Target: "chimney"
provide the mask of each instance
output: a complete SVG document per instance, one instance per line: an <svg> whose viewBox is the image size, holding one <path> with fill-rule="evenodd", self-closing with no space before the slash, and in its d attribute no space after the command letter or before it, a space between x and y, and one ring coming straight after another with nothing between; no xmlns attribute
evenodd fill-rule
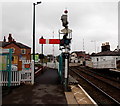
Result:
<svg viewBox="0 0 120 106"><path fill-rule="evenodd" d="M3 43L4 42L6 42L6 39L4 35Z"/></svg>
<svg viewBox="0 0 120 106"><path fill-rule="evenodd" d="M110 51L110 47L109 42L105 42L107 43L102 43L101 50L101 52L108 51Z"/></svg>
<svg viewBox="0 0 120 106"><path fill-rule="evenodd" d="M106 48L106 51L110 51L110 47L109 42L106 42L106 46L105 44Z"/></svg>
<svg viewBox="0 0 120 106"><path fill-rule="evenodd" d="M16 42L13 38L13 41L11 42Z"/></svg>
<svg viewBox="0 0 120 106"><path fill-rule="evenodd" d="M12 42L13 41L12 34L10 34L9 33L8 42Z"/></svg>

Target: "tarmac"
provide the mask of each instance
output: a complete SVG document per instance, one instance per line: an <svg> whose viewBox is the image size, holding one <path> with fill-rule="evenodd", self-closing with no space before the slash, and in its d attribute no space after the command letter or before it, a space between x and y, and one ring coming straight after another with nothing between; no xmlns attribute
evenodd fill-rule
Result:
<svg viewBox="0 0 120 106"><path fill-rule="evenodd" d="M11 92L5 96L3 96L2 101L3 106L10 105L14 105L19 104L21 106L25 105L26 106L31 105L29 106L42 105L68 105L70 104L78 106L81 104L89 104L95 105L96 103L90 97L82 88L83 87L78 87L74 85L71 85L71 92L64 92L64 90L63 85L59 83L59 78L57 70L53 69L47 68L43 73L35 78L35 82L34 85L22 85L16 88L11 90L13 92ZM78 83L74 80L74 79L70 77L71 81Z"/></svg>
<svg viewBox="0 0 120 106"><path fill-rule="evenodd" d="M12 92L4 97L3 96L2 102L3 106L5 104L17 104L24 105L25 103L25 105L42 104L59 104L63 105L67 104L67 101L65 95L64 90L61 84L59 84L59 82L57 70L51 69L47 69L42 75L38 76L35 80L35 84L33 85L24 85L17 88L13 90L12 91Z"/></svg>

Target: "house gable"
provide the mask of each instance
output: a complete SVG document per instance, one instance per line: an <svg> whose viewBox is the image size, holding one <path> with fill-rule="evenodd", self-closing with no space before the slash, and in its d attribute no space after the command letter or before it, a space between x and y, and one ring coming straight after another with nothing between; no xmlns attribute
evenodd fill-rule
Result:
<svg viewBox="0 0 120 106"><path fill-rule="evenodd" d="M18 52L20 52L20 48L15 44L13 43L11 43L2 48L11 49L9 48L14 48L15 49L15 53Z"/></svg>

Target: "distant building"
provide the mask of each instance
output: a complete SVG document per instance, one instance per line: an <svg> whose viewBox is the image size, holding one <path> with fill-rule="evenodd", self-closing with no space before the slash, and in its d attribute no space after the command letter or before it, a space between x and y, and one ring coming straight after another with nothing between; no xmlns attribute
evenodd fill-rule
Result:
<svg viewBox="0 0 120 106"><path fill-rule="evenodd" d="M49 62L53 61L55 58L52 54L48 54L50 55L47 55L47 58Z"/></svg>
<svg viewBox="0 0 120 106"><path fill-rule="evenodd" d="M83 64L84 61L85 63L85 61L90 59L90 55L85 53L85 51L73 51L70 55L70 61L74 63L79 63Z"/></svg>
<svg viewBox="0 0 120 106"><path fill-rule="evenodd" d="M110 46L108 42L104 43L103 43L101 47L101 52L98 53L94 53L91 55L92 57L91 56L93 65L92 67L95 68L99 68L97 69L102 68L117 68L117 64L120 59L120 51L110 51Z"/></svg>
<svg viewBox="0 0 120 106"><path fill-rule="evenodd" d="M31 48L21 43L17 42L13 39L11 34L9 34L8 41L7 43L5 36L3 40L4 41L0 41L0 48L7 49L12 49L12 64L18 64L18 61L23 60L30 60L31 58Z"/></svg>

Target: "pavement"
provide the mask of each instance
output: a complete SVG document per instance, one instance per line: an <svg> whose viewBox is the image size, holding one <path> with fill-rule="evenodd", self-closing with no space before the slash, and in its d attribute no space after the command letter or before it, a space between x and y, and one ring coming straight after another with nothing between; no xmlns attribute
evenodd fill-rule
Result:
<svg viewBox="0 0 120 106"><path fill-rule="evenodd" d="M35 83L44 84L50 84L55 85L59 84L59 82L58 73L56 69L53 69L47 68L45 72L44 70L44 73L40 76L35 78Z"/></svg>
<svg viewBox="0 0 120 106"><path fill-rule="evenodd" d="M3 96L2 102L3 106L6 104L10 105L11 104L18 104L23 105L23 104L27 105L40 104L58 104L62 105L63 103L63 105L67 104L67 101L65 96L64 89L63 90L62 85L59 84L59 82L57 70L49 69L47 69L42 75L38 76L35 80L35 84L33 85L24 85L17 88L13 90L12 91L11 93L4 97Z"/></svg>
<svg viewBox="0 0 120 106"><path fill-rule="evenodd" d="M5 96L3 96L2 101L3 106L10 105L14 105L19 104L21 106L26 105L24 106L33 105L31 106L40 105L70 105L68 104L73 105L79 106L81 104L95 104L93 103L92 103L90 97L88 99L88 96L82 91L84 90L77 88L79 87L73 86L71 84L71 91L73 92L64 92L63 84L62 86L59 82L59 79L57 70L48 68L46 68L46 70L40 75L35 78L35 84L33 85L23 85L15 88L11 90L11 92ZM70 79L74 82L73 78L70 77Z"/></svg>

